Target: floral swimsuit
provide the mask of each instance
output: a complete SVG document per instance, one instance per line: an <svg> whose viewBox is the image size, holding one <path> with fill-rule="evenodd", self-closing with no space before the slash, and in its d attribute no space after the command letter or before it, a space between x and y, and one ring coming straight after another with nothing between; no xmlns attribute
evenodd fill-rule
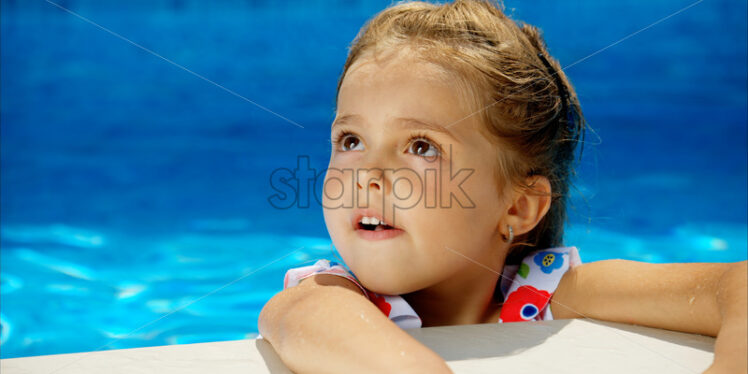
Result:
<svg viewBox="0 0 748 374"><path fill-rule="evenodd" d="M503 270L500 285L504 301L498 323L549 320L553 319L549 302L563 275L566 271L581 264L577 248L572 246L537 250L527 255L519 265L506 265ZM340 276L350 280L359 287L369 300L373 302L388 318L404 329L421 327L421 319L407 302L401 296L377 294L366 289L350 271L340 264L326 260L318 260L314 265L289 269L285 274L284 288L296 286L303 279L316 274L331 274Z"/></svg>

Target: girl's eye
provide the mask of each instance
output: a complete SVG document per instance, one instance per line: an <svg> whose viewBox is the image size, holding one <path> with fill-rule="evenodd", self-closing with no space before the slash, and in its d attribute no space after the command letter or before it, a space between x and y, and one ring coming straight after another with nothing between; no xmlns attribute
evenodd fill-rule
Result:
<svg viewBox="0 0 748 374"><path fill-rule="evenodd" d="M440 154L439 149L428 140L423 138L417 138L412 140L408 148L408 152L422 157L435 157Z"/></svg>
<svg viewBox="0 0 748 374"><path fill-rule="evenodd" d="M363 145L360 139L356 135L348 133L349 134L344 134L340 136L338 141L337 141L339 149L343 151L350 151L361 150L363 149Z"/></svg>

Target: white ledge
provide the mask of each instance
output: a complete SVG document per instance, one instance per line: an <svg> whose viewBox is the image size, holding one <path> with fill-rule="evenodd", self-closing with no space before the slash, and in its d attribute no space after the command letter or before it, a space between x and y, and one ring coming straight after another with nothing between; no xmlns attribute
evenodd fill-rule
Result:
<svg viewBox="0 0 748 374"><path fill-rule="evenodd" d="M607 374L626 373L702 373L713 361L713 337L586 319L534 322L433 327L407 330L410 334L443 357L455 373L495 373L499 371L522 373L582 373L603 372ZM18 358L0 360L0 371L4 374L38 373L43 374L64 374L156 372L160 374L183 373L291 373L280 360L270 344L263 339L190 344Z"/></svg>

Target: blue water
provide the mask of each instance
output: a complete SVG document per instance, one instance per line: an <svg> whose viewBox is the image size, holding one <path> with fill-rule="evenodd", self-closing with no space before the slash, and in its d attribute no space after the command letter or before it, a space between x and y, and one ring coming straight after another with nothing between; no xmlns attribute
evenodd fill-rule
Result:
<svg viewBox="0 0 748 374"><path fill-rule="evenodd" d="M387 4L373 1L271 3L266 1L205 3L185 1L135 2L63 1L58 4L305 127L296 126L44 1L2 1L0 85L1 247L1 358L255 337L260 307L281 288L285 269L333 257L319 206L275 210L266 199L275 193L268 181L275 168L295 168L298 155L308 155L312 166L320 171L327 165L329 127L337 77L346 56L346 48L364 21ZM587 135L565 242L579 247L584 262L615 258L655 262L745 261L747 248L746 150L746 2L706 0L609 48L601 49L693 3L673 0L632 4L592 1L506 3L515 17L542 27L552 53L566 67L600 50L566 70L577 90L593 132Z"/></svg>

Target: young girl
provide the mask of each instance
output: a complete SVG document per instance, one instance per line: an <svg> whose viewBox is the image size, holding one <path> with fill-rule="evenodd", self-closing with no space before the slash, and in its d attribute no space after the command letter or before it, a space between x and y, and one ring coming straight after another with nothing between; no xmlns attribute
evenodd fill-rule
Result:
<svg viewBox="0 0 748 374"><path fill-rule="evenodd" d="M404 332L403 328L558 319L585 317L716 336L715 360L709 372L746 372L746 263L649 264L619 259L582 264L576 247L562 245L566 198L576 145L585 123L575 91L555 59L549 56L538 28L507 19L499 5L487 1L459 0L441 5L418 2L398 4L379 13L365 25L353 43L338 85L336 116L331 128L333 147L323 193L324 218L331 238L347 267L327 260L287 271L283 290L267 303L259 316L259 329L290 369L297 372L360 373L451 372L443 359Z"/></svg>

